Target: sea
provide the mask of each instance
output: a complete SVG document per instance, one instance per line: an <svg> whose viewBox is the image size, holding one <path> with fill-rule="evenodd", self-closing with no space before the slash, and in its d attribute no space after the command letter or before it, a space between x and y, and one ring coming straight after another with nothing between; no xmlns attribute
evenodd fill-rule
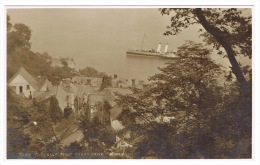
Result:
<svg viewBox="0 0 260 165"><path fill-rule="evenodd" d="M125 64L124 70L118 71L118 74L121 75L121 74L125 76L125 78L132 79L136 79L143 80L147 82L149 77L150 77L156 74L156 73L160 73L160 69L159 71L158 67L163 67L167 65L165 64L172 61L169 59L165 59L157 57L144 56L128 55L126 56L125 57Z"/></svg>

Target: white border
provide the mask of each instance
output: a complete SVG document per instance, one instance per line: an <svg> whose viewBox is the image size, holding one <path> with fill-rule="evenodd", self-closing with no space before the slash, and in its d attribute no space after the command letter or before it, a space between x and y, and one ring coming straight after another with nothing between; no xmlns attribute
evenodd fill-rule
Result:
<svg viewBox="0 0 260 165"><path fill-rule="evenodd" d="M258 29L260 29L259 24L260 16L259 12L260 8L258 0L238 0L203 0L205 1L189 0L178 1L170 0L153 0L148 2L148 0L133 0L135 1L123 0L120 1L116 0L101 0L97 1L77 0L44 0L46 1L38 0L0 0L0 10L1 14L0 21L0 36L1 38L0 43L1 45L0 50L1 54L0 59L1 65L0 76L1 74L0 97L2 102L1 107L0 121L1 133L0 137L1 141L0 146L1 160L0 164L21 164L19 163L34 164L56 163L69 164L74 163L81 164L90 163L123 164L144 163L155 164L162 163L203 164L231 164L229 163L256 165L260 164L259 157L259 132L260 128L259 115L259 102L255 101L259 93L259 87L255 84L259 84L259 76L257 72L259 65L256 65L259 60L258 54L259 50L259 40L260 35ZM253 56L253 73L254 77L253 82L253 138L253 160L126 160L122 162L121 160L45 160L6 160L6 151L5 147L6 135L6 124L5 126L6 118L6 68L6 58L5 53L6 29L5 27L6 23L6 7L13 7L26 8L30 7L35 8L72 8L76 7L81 8L108 8L142 8L146 7L151 8L156 7L163 7L172 5L180 7L184 5L192 5L190 4L204 7L214 5L214 7L223 7L231 5L235 7L253 6ZM187 7L197 7L195 6L184 6ZM148 5L155 5L153 6L146 6Z"/></svg>

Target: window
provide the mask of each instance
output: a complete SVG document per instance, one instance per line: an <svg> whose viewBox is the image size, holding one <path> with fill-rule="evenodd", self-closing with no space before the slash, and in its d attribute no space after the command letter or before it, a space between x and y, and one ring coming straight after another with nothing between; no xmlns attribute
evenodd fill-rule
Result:
<svg viewBox="0 0 260 165"><path fill-rule="evenodd" d="M30 85L27 85L27 90L30 90Z"/></svg>
<svg viewBox="0 0 260 165"><path fill-rule="evenodd" d="M22 94L23 92L23 86L19 86L19 94Z"/></svg>

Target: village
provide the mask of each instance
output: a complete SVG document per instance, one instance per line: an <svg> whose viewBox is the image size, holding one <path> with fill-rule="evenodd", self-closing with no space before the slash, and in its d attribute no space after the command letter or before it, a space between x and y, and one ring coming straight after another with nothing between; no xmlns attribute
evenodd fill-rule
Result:
<svg viewBox="0 0 260 165"><path fill-rule="evenodd" d="M116 119L122 111L122 107L118 106L116 102L118 95L128 95L132 94L132 88L143 90L147 87L143 80L138 80L134 79L130 80L123 78L119 78L116 74L111 77L105 77L101 78L97 77L86 77L79 75L77 75L71 78L66 78L52 84L47 77L36 77L27 72L25 68L21 67L8 82L8 84L18 96L22 97L28 100L28 103L35 104L39 104L43 103L46 105L51 106L51 102L52 98L56 98L58 102L56 102L64 115L64 117L58 122L52 125L54 136L51 136L40 133L34 136L40 139L46 139L45 135L52 141L58 140L61 146L65 147L74 142L82 142L84 135L83 131L79 128L77 120L79 116L85 116L88 121L94 120L94 118L98 118L98 121L103 125L109 126L114 133L113 141L116 148L124 149L133 146L125 141L125 134L116 134L125 127ZM62 67L62 62L56 59L53 59L51 67ZM75 66L75 62L67 60L68 66L73 69ZM25 126L25 132L31 135L33 133L29 126ZM37 127L39 121L29 121L32 122L25 125L33 125ZM102 83L106 82L107 80L109 85L102 89ZM109 108L105 107L108 103ZM13 119L17 118L14 114Z"/></svg>
<svg viewBox="0 0 260 165"><path fill-rule="evenodd" d="M176 8L126 9L122 10L112 9L53 9L8 9L6 17L6 37L7 41L6 52L6 129L6 143L7 159L252 159L254 154L252 137L254 129L253 125L252 96L253 71L252 62L252 8ZM132 45L141 49L129 49ZM158 43L157 50L148 48L154 48ZM151 22L148 18L154 18ZM172 50L168 51L169 45ZM37 21L40 16L41 21Z"/></svg>

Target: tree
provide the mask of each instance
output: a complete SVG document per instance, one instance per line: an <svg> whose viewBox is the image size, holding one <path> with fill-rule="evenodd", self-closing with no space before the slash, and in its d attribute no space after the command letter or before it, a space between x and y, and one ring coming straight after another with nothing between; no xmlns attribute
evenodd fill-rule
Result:
<svg viewBox="0 0 260 165"><path fill-rule="evenodd" d="M205 8L203 9L199 8L191 9L181 8L183 9L160 9L162 15L166 14L169 15L173 14L171 18L171 25L167 27L168 29L165 33L165 35L176 35L180 33L183 28L187 28L195 24L203 26L200 30L202 36L206 44L212 45L218 52L218 54L228 58L231 65L231 72L235 75L237 82L232 85L234 85L233 90L238 87L240 94L236 96L222 114L229 114L230 118L218 118L212 123L218 123L222 121L228 122L229 124L233 123L231 127L237 129L237 134L229 134L233 136L233 140L238 136L241 142L242 137L245 137L249 147L246 150L246 154L242 154L246 157L250 157L251 151L250 147L252 132L252 82L251 65L242 65L236 58L242 56L251 59L252 55L252 24L251 9L234 9L236 8L220 9ZM226 125L224 131L229 130L234 133L234 130L228 129ZM230 111L232 106L233 108L233 112ZM230 78L232 74L228 76ZM250 135L247 138L246 135ZM236 142L232 144L237 144Z"/></svg>
<svg viewBox="0 0 260 165"><path fill-rule="evenodd" d="M10 18L9 16L7 22L8 20L7 26L8 24L7 31L8 29L7 42L7 53L11 53L13 51L17 48L23 48L29 50L30 50L31 46L30 40L31 36L31 31L29 27L24 24L15 24L13 27L12 24L10 22Z"/></svg>
<svg viewBox="0 0 260 165"><path fill-rule="evenodd" d="M206 46L201 43L197 43L193 41L186 41L182 46L178 47L177 56L180 57L184 58L189 57L205 58L209 58L210 53L211 55L212 50L208 49ZM194 51L195 53L195 54L193 53Z"/></svg>
<svg viewBox="0 0 260 165"><path fill-rule="evenodd" d="M63 113L60 107L59 106L58 100L54 97L53 96L50 100L50 110L49 108L50 117L51 117L53 122L56 123L58 123L63 117Z"/></svg>
<svg viewBox="0 0 260 165"><path fill-rule="evenodd" d="M88 77L103 77L107 75L103 72L100 72L97 70L91 67L85 67L84 69L80 69L79 72L81 75Z"/></svg>
<svg viewBox="0 0 260 165"><path fill-rule="evenodd" d="M207 58L201 57L201 52L210 52L210 49L201 50L197 48L200 44L194 43L189 46L185 44L179 48L177 52L186 57L178 58L169 63L164 67L159 69L161 72L155 75L150 78L151 83L149 88L145 92L137 91L132 95L125 96L121 96L117 103L126 107L119 117L126 129L131 130L136 133L138 138L135 142L136 149L135 154L135 158L241 158L250 157L251 151L247 149L251 140L250 135L246 137L244 132L250 132L250 127L243 126L236 121L242 122L241 118L248 116L240 113L239 107L234 106L239 103L240 98L238 85L231 82L227 82L225 76L226 73L220 69L220 66L211 61ZM242 154L233 154L235 150L236 146L240 146L244 153ZM170 117L174 117L167 121L165 119ZM242 124L249 124L248 120ZM189 50L193 50L190 55ZM228 116L224 117L226 113Z"/></svg>
<svg viewBox="0 0 260 165"><path fill-rule="evenodd" d="M10 22L10 16L7 15L7 32L9 32L11 30L12 26L12 24Z"/></svg>
<svg viewBox="0 0 260 165"><path fill-rule="evenodd" d="M91 119L90 120L86 113L85 115L80 116L80 123L79 125L82 131L83 131L84 137L83 142L87 145L84 151L93 152L97 152L106 154L108 150L114 143L115 139L115 135L114 131L111 127L110 125L101 124L99 116L95 116Z"/></svg>
<svg viewBox="0 0 260 165"><path fill-rule="evenodd" d="M7 157L12 159L13 158L17 158L19 157L19 153L26 153L27 151L28 146L30 143L31 138L27 135L24 134L24 127L23 116L26 109L25 109L23 105L26 101L24 98L17 96L13 90L9 87L7 87L7 138Z"/></svg>
<svg viewBox="0 0 260 165"><path fill-rule="evenodd" d="M73 69L69 68L67 60L74 60L70 58L60 58L63 62L64 66L60 68L58 67L51 67L51 62L50 64L51 58L47 52L39 53L33 52L31 49L31 41L30 43L31 35L31 29L27 26L21 23L17 24L11 24L9 15L7 18L7 80L12 77L22 65L28 72L34 76L48 77L49 80L53 82L58 79L69 78L73 77Z"/></svg>
<svg viewBox="0 0 260 165"><path fill-rule="evenodd" d="M240 85L242 94L246 95L246 97L251 97L251 81L247 81L237 60L235 56L242 55L251 58L252 54L252 26L251 15L247 16L243 15L242 10L233 8L227 9L214 9L210 8L200 9L202 8L190 9L185 8L177 9L168 9L164 8L160 10L163 16L165 14L169 15L173 13L171 20L171 25L167 27L168 29L164 35L176 35L181 32L181 29L186 28L192 25L196 24L200 24L206 31L201 35L205 37L205 41L209 44L213 44L216 49L219 50L219 54L223 54L220 48L224 49L229 60L231 65L231 69Z"/></svg>

